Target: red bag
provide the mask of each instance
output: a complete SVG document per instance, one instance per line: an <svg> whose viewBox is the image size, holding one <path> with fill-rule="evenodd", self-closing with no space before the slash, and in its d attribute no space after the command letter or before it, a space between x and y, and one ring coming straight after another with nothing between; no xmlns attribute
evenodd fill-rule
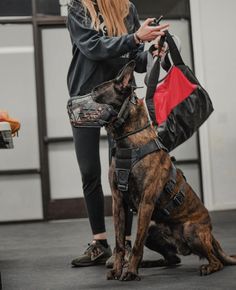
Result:
<svg viewBox="0 0 236 290"><path fill-rule="evenodd" d="M197 89L197 85L192 83L184 76L182 72L178 67L174 66L170 71L167 76L163 81L158 84L155 92L153 97L154 101L155 114L157 122L160 126L164 121L166 121L168 117L174 108L188 97L193 93L193 91Z"/></svg>
<svg viewBox="0 0 236 290"><path fill-rule="evenodd" d="M200 84L195 76L189 67L185 65L178 49L172 37L168 31L166 31L166 40L169 46L170 54L173 64L164 79L159 84L158 81L160 70L160 61L159 59L153 64L147 84L147 93L146 100L150 115L152 119L157 125L158 135L165 147L170 151L190 138L207 119L213 111L212 103L208 94Z"/></svg>

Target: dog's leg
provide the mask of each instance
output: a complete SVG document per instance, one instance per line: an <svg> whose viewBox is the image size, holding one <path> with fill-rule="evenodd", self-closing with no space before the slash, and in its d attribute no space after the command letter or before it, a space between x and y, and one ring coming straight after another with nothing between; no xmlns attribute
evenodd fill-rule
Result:
<svg viewBox="0 0 236 290"><path fill-rule="evenodd" d="M141 262L141 267L143 268L154 267L171 266L179 264L181 262L180 258L176 255L177 251L175 243L174 235L170 228L167 225L163 224L152 224L149 228L147 238L145 242L145 246L148 248L161 254L165 259L154 260L150 261L145 260Z"/></svg>
<svg viewBox="0 0 236 290"><path fill-rule="evenodd" d="M122 274L123 264L125 252L125 214L123 202L123 197L119 190L113 189L112 195L113 199L113 216L115 231L115 243L116 241L115 250L115 257L114 262L113 269L107 273L107 279L110 280L116 280L120 278Z"/></svg>
<svg viewBox="0 0 236 290"><path fill-rule="evenodd" d="M141 261L142 260L144 244L147 234L152 215L155 205L155 203L168 179L170 168L171 163L168 155L163 150L163 153L159 155L160 160L159 169L155 175L150 171L143 182L144 186L142 190L142 195L141 200L139 205L137 226L137 230L135 242L132 251L129 261L127 271L122 275L121 280L126 281L137 280L141 279L138 274L138 268ZM157 168L155 165L155 169Z"/></svg>
<svg viewBox="0 0 236 290"><path fill-rule="evenodd" d="M153 194L153 187L152 183L144 192L142 200L139 206L137 226L137 230L136 237L134 245L132 249L132 253L129 261L127 271L122 275L121 280L126 281L136 280L140 280L140 278L138 274L138 267L141 261L143 253L143 249L148 229L149 224L151 220L152 215L154 208L155 201L154 201L156 196L155 191ZM161 188L159 187L154 187L155 188Z"/></svg>
<svg viewBox="0 0 236 290"><path fill-rule="evenodd" d="M122 275L121 280L126 281L136 280L140 280L140 278L138 274L138 268L139 264L141 261L143 253L144 242L147 234L148 226L150 222L152 214L154 207L154 203L150 200L149 202L144 196L144 200L141 203L139 208L137 226L137 230L136 239L134 245L132 249L132 253L129 261L127 271Z"/></svg>
<svg viewBox="0 0 236 290"><path fill-rule="evenodd" d="M200 266L200 274L201 276L210 274L220 270L223 268L223 265L219 259L215 256L214 249L212 243L212 235L210 229L205 227L203 228L202 226L201 230L194 233L194 241L192 241L192 245L191 246L193 253L195 253L201 257L205 257L209 262L209 264L204 265Z"/></svg>

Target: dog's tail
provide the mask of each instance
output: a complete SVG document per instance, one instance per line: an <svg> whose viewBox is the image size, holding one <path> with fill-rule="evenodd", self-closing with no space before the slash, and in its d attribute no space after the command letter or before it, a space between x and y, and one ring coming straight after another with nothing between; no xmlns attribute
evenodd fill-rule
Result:
<svg viewBox="0 0 236 290"><path fill-rule="evenodd" d="M236 255L227 255L222 248L217 240L212 235L212 241L214 250L216 255L221 262L225 265L236 265Z"/></svg>

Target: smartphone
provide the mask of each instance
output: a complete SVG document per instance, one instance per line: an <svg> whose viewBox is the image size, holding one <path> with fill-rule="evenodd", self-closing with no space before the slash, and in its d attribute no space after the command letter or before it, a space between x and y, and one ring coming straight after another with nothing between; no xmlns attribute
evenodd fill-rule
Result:
<svg viewBox="0 0 236 290"><path fill-rule="evenodd" d="M163 15L162 15L157 19L155 18L153 22L148 25L152 26L156 26L160 25L160 21L163 19Z"/></svg>

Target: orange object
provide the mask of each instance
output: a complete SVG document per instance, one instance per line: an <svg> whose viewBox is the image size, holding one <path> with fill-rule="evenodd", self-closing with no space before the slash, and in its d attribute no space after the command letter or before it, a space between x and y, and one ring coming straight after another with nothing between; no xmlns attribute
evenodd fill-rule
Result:
<svg viewBox="0 0 236 290"><path fill-rule="evenodd" d="M5 111L1 111L0 109L0 122L8 122L10 124L11 128L11 132L13 136L19 131L20 127L20 122L17 120L9 117L9 114Z"/></svg>

